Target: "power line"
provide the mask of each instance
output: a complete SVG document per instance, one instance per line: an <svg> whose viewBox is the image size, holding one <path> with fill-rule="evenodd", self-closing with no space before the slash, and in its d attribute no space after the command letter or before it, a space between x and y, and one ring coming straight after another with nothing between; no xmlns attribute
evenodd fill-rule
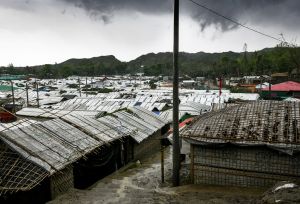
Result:
<svg viewBox="0 0 300 204"><path fill-rule="evenodd" d="M286 41L282 40L279 38L277 38L268 34L266 34L260 31L250 27L242 24L237 21L232 19L232 18L227 17L210 8L208 8L208 7L193 0L187 0L202 8L207 10L212 13L223 18L236 24L237 24L237 25L249 30L257 33L266 37L268 37L275 40L280 42L283 43L287 43Z"/></svg>

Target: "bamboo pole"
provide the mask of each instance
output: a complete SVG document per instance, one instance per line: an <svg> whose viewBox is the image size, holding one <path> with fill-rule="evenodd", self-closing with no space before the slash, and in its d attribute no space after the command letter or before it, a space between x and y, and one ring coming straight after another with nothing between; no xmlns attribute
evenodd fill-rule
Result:
<svg viewBox="0 0 300 204"><path fill-rule="evenodd" d="M161 143L161 182L164 183L164 147Z"/></svg>

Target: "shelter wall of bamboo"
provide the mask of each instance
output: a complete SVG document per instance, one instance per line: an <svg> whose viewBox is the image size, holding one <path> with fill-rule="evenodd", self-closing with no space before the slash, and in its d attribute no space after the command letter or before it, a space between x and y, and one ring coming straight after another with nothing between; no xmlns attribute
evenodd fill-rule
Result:
<svg viewBox="0 0 300 204"><path fill-rule="evenodd" d="M295 154L292 156L282 153L278 151L269 149L265 147L240 147L231 145L218 147L214 146L206 146L194 145L192 149L194 149L193 154L193 160L194 162L191 166L194 176L193 180L195 184L203 184L224 185L250 187L251 186L259 187L269 186L279 181L285 180L294 181L300 181L300 154Z"/></svg>
<svg viewBox="0 0 300 204"><path fill-rule="evenodd" d="M50 183L51 195L51 199L53 199L58 196L61 195L69 190L69 189L74 187L73 166L70 166L56 173L50 177Z"/></svg>
<svg viewBox="0 0 300 204"><path fill-rule="evenodd" d="M160 143L161 135L161 131L157 131L151 136L146 139L140 143L134 145L134 160L142 159L146 157L147 156L151 155L151 154L160 150Z"/></svg>

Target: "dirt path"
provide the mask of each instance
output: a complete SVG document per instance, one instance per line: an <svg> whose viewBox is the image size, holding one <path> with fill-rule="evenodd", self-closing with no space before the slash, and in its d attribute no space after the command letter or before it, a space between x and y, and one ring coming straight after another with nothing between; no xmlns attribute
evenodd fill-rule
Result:
<svg viewBox="0 0 300 204"><path fill-rule="evenodd" d="M80 204L117 203L139 204L156 203L167 203L212 204L220 204L251 203L256 203L263 191L261 190L238 188L233 188L202 185L186 185L175 188L170 187L171 169L171 165L170 148L168 148L165 153L167 156L165 169L167 181L164 185L161 185L160 178L160 153L153 155L153 157L141 162L141 164L134 164L101 180L89 189L83 190L72 189L67 193L50 202L52 204Z"/></svg>

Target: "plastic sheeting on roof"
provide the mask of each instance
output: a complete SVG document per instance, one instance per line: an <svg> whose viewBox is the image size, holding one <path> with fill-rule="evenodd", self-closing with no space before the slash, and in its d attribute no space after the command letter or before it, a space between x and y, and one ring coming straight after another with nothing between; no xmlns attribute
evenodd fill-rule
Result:
<svg viewBox="0 0 300 204"><path fill-rule="evenodd" d="M283 100L284 101L296 102L300 102L300 99L291 97L289 97Z"/></svg>
<svg viewBox="0 0 300 204"><path fill-rule="evenodd" d="M286 91L284 92L293 91L300 91L300 83L292 81L286 81L288 82L278 83L280 84L275 84L271 86L271 91ZM264 88L266 89L261 89L264 91L269 91L269 88Z"/></svg>
<svg viewBox="0 0 300 204"><path fill-rule="evenodd" d="M20 116L34 117L49 118L56 118L61 117L65 115L69 115L71 114L84 116L95 117L95 116L100 113L97 111L79 110L66 110L52 109L34 108L24 108L19 111L16 114Z"/></svg>
<svg viewBox="0 0 300 204"><path fill-rule="evenodd" d="M90 117L88 117L77 115L65 115L67 116L63 116L63 119L77 126L78 127L82 130L86 132L94 138L99 141L100 141L104 143L108 143L118 139L120 139L125 136L127 136L127 134L119 131L115 128L102 123L100 121Z"/></svg>
<svg viewBox="0 0 300 204"><path fill-rule="evenodd" d="M173 119L173 110L171 109L168 110L160 113L159 117L163 120L168 123L172 123ZM186 113L184 112L179 111L179 121Z"/></svg>
<svg viewBox="0 0 300 204"><path fill-rule="evenodd" d="M0 123L0 132L3 131L11 129L23 127L28 126L32 124L34 124L38 122L34 120L22 119L23 120L19 120L11 123Z"/></svg>
<svg viewBox="0 0 300 204"><path fill-rule="evenodd" d="M209 112L211 110L211 106L205 105L199 103L193 102L185 102L187 103L183 103L179 105L179 111L182 112L186 113L190 115L200 115L204 113Z"/></svg>
<svg viewBox="0 0 300 204"><path fill-rule="evenodd" d="M259 98L259 94L255 93L231 93L227 96L229 96L229 98L234 99L238 99L246 101L257 101Z"/></svg>
<svg viewBox="0 0 300 204"><path fill-rule="evenodd" d="M62 169L72 163L101 145L99 142L72 126L59 119L52 120L41 123L15 129L8 130L1 133L0 139L12 149L16 151L25 158L40 166L52 174Z"/></svg>
<svg viewBox="0 0 300 204"><path fill-rule="evenodd" d="M153 125L158 128L162 128L163 126L167 124L167 122L152 112L143 108L139 107L129 107L129 110L133 112L135 114L141 118L145 121L152 124Z"/></svg>
<svg viewBox="0 0 300 204"><path fill-rule="evenodd" d="M132 114L125 111L119 111L107 116L96 119L102 123L108 126L114 126L114 129L119 131L126 135L130 136L138 143L140 143L161 129L166 123L152 113L140 107L134 107L130 109L133 113Z"/></svg>
<svg viewBox="0 0 300 204"><path fill-rule="evenodd" d="M141 143L144 139L148 138L151 134L147 133L145 133L142 131L136 126L128 122L123 120L123 119L112 116L104 116L106 117L96 119L102 122L106 122L111 124L116 125L120 127L122 127L118 129L123 132L127 132L131 134L130 135L137 143Z"/></svg>
<svg viewBox="0 0 300 204"><path fill-rule="evenodd" d="M160 111L164 109L166 107L166 103L156 102L156 100L152 100L152 97L146 97L147 100L122 99L99 98L77 98L79 97L72 99L64 102L53 107L57 109L70 110L78 110L101 111L111 113L116 111L122 109L135 106L140 106L145 108L146 109L151 111L156 108Z"/></svg>
<svg viewBox="0 0 300 204"><path fill-rule="evenodd" d="M191 102L185 102L187 103L180 104L179 107L179 119L181 119L184 115L188 114L193 116L197 116L208 112L211 111L212 107L207 105L199 104L201 103ZM171 123L173 120L173 114L172 109L170 109L166 111L160 113L159 117L165 121L169 123Z"/></svg>
<svg viewBox="0 0 300 204"><path fill-rule="evenodd" d="M142 136L142 140L146 139L154 133L159 130L159 129L149 123L148 123L141 119L130 114L125 111L120 111L113 114L124 123L128 125L126 126L131 126L135 128L140 132Z"/></svg>

